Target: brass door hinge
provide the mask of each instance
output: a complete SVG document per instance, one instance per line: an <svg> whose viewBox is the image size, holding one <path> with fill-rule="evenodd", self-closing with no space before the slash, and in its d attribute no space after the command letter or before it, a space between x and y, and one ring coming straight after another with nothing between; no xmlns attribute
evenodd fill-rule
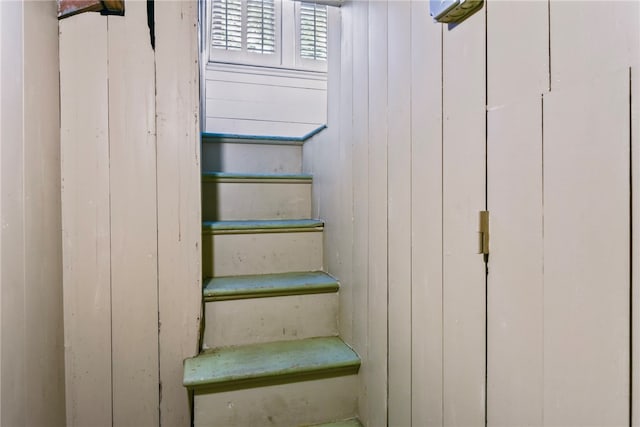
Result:
<svg viewBox="0 0 640 427"><path fill-rule="evenodd" d="M479 245L478 252L479 254L488 255L489 253L489 240L490 236L489 231L489 211L480 211L479 220L480 220L479 229Z"/></svg>

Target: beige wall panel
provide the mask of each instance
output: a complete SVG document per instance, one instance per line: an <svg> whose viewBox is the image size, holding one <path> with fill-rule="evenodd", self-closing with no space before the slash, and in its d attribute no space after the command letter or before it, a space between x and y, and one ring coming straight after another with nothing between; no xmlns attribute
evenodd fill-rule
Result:
<svg viewBox="0 0 640 427"><path fill-rule="evenodd" d="M549 425L623 425L629 423L629 267L629 86L628 69L572 90L554 91L544 98L544 294L545 312L544 335L544 424Z"/></svg>
<svg viewBox="0 0 640 427"><path fill-rule="evenodd" d="M370 426L386 425L387 419L387 357L388 351L387 328L388 313L387 300L388 289L387 272L388 241L387 226L387 174L387 128L387 61L388 12L386 2L370 2L368 18L369 60L369 151L368 155L369 167L369 192L368 196L369 208L369 250L369 285L368 308L369 345L367 363L363 363L363 374L367 376L368 410L367 419Z"/></svg>
<svg viewBox="0 0 640 427"><path fill-rule="evenodd" d="M58 42L58 21L56 17L56 3L52 1L24 2L25 21L24 26L25 83L24 94L24 140L25 244L25 273L24 284L26 316L25 321L26 334L25 363L28 368L25 380L26 391L26 426L65 426L64 330L63 324L62 257L61 210L60 199L60 114Z"/></svg>
<svg viewBox="0 0 640 427"><path fill-rule="evenodd" d="M542 222L542 109L541 94L549 90L549 48L548 1L492 1L487 4L488 137L488 208L491 213L491 248L488 289L488 354L487 417L489 425L543 425L543 347Z"/></svg>
<svg viewBox="0 0 640 427"><path fill-rule="evenodd" d="M476 13L460 25L444 29L443 52L443 241L444 259L443 263L444 395L444 425L478 425L484 423L485 393L485 271L482 256L477 254L478 244L478 213L485 206L485 13Z"/></svg>
<svg viewBox="0 0 640 427"><path fill-rule="evenodd" d="M332 34L329 47L339 54L331 57L337 59L329 64L331 70L336 69L333 75L337 75L339 70L338 84L332 88L332 99L339 100L339 108L330 113L330 119L340 136L335 141L337 150L325 150L327 174L331 187L325 187L333 199L335 205L325 205L323 215L329 215L329 210L335 210L330 223L326 223L324 255L326 270L340 278L341 284L339 299L339 320L340 334L347 343L353 339L354 285L352 279L353 233L353 176L351 168L353 159L352 144L352 120L342 120L345 113L350 117L355 102L351 88L351 81L353 70L352 43L341 39L341 34L351 34L353 25L352 18L348 15L341 20L338 11L330 7L328 34ZM336 169L336 153L338 153L340 167Z"/></svg>
<svg viewBox="0 0 640 427"><path fill-rule="evenodd" d="M388 330L389 342L388 380L389 384L389 407L388 424L393 425L411 425L411 380L412 376L411 351L412 323L411 284L411 188L412 161L411 147L411 3L407 1L390 1L388 5L388 51L388 178L388 277L389 295L388 308L390 313Z"/></svg>
<svg viewBox="0 0 640 427"><path fill-rule="evenodd" d="M412 426L442 426L442 197L442 124L441 61L442 25L433 22L428 13L429 3L421 0L412 0L411 5L411 144L412 166L411 201L412 233L411 274L412 376L411 380Z"/></svg>
<svg viewBox="0 0 640 427"><path fill-rule="evenodd" d="M350 78L352 60L346 52L350 52L349 44L341 45L341 34L350 34L351 23L338 8L329 8L328 34L329 54L332 59L328 64L328 78L331 82L327 90L328 103L332 103L328 113L327 128L303 145L303 170L314 175L312 190L312 217L320 218L325 222L324 241L324 265L326 270L339 279L341 283L339 308L340 312L340 334L347 343L352 337L352 296L353 288L351 278L352 234L353 230L352 205L351 163L350 122L342 120L342 114L350 114L351 106Z"/></svg>
<svg viewBox="0 0 640 427"><path fill-rule="evenodd" d="M146 4L142 2L128 2L125 17L113 16L108 18L109 34L109 113L111 217L112 349L113 425L118 426L150 426L159 424L158 357L158 311L156 193L155 105L154 58L148 31Z"/></svg>
<svg viewBox="0 0 640 427"><path fill-rule="evenodd" d="M351 142L352 151L353 221L352 273L351 285L352 289L351 307L345 307L351 311L352 327L352 335L348 342L358 353L363 360L368 360L368 336L371 331L367 322L367 313L369 289L368 284L368 264L369 190L368 135L369 129L368 106L369 93L368 51L368 14L369 2L352 2L349 12L352 17L352 50L351 55L353 59L352 95L354 100L352 106L352 131ZM369 411L367 386L372 378L369 371L360 375L360 384L358 393L360 418L363 423L367 424Z"/></svg>
<svg viewBox="0 0 640 427"><path fill-rule="evenodd" d="M640 65L640 2L634 0L614 1L573 1L551 0L550 5L551 73L552 79L551 88L556 89L591 80L596 77L602 77L613 71L627 69L631 64Z"/></svg>
<svg viewBox="0 0 640 427"><path fill-rule="evenodd" d="M4 120L3 110L6 110L4 102L9 102L14 103L7 96L3 96L3 83L6 87L4 71L10 69L7 65L3 65L10 61L15 64L16 62L12 56L7 55L3 43L3 32L0 31L0 190L2 189L2 174L3 168L2 157L2 142L5 137L2 130L8 127L3 124ZM2 351L3 347L2 343L3 339L2 324L3 326L2 316L3 312L2 305L3 300L2 295L3 272L2 243L2 234L0 234L0 377L3 369L1 362ZM6 2L4 4L0 3L0 23L8 35L6 20L9 18L14 19L4 9ZM2 421L3 409L2 390L3 386L0 380L0 424ZM0 215L3 215L3 208L2 192L0 191ZM13 44L17 44L15 38L11 40ZM6 44L7 38L5 34L4 39Z"/></svg>
<svg viewBox="0 0 640 427"><path fill-rule="evenodd" d="M158 292L160 332L159 343L161 402L160 402L161 426L181 426L190 424L190 405L187 392L182 385L183 359L197 354L201 301L201 223L200 200L200 145L198 104L199 100L197 22L197 3L179 1L155 2L157 151L158 274Z"/></svg>
<svg viewBox="0 0 640 427"><path fill-rule="evenodd" d="M60 22L61 151L64 306L66 364L67 426L108 425L112 423L111 377L111 302L109 192L108 89L107 60L107 20L97 14L83 14Z"/></svg>
<svg viewBox="0 0 640 427"><path fill-rule="evenodd" d="M542 237L542 97L533 95L529 100L488 111L488 205L491 217L491 250L489 268L487 306L488 376L487 417L489 425L502 426L516 425L529 426L543 426L543 334L544 316Z"/></svg>
<svg viewBox="0 0 640 427"><path fill-rule="evenodd" d="M549 87L549 41L548 2L536 0L517 1L489 0L486 5L487 21L487 91L489 108L498 107L521 101L548 91Z"/></svg>
<svg viewBox="0 0 640 427"><path fill-rule="evenodd" d="M632 154L631 158L632 172L631 192L632 196L632 253L631 263L632 279L632 347L632 399L631 404L632 415L631 426L640 426L640 101L640 67L634 67L631 71L631 132Z"/></svg>
<svg viewBox="0 0 640 427"><path fill-rule="evenodd" d="M24 5L19 2L3 2L0 6L3 13L1 26L4 37L0 50L2 60L1 79L3 87L0 112L2 120L0 130L1 141L0 152L2 162L0 179L1 187L0 195L2 228L0 230L1 261L2 269L0 278L2 307L0 308L2 329L1 333L2 351L0 362L2 409L0 424L22 426L26 424L26 386L25 382L27 369L25 358L26 333L25 326L25 267L24 168L24 142L23 112L26 104L23 98L24 78L24 59L23 55L24 37Z"/></svg>

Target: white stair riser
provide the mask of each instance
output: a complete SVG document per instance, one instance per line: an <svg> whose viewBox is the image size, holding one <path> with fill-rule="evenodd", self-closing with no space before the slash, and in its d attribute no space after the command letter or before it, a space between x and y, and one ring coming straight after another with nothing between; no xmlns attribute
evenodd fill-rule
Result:
<svg viewBox="0 0 640 427"><path fill-rule="evenodd" d="M338 293L302 295L209 302L205 304L205 320L204 345L208 348L309 338L313 337L338 335L337 324Z"/></svg>
<svg viewBox="0 0 640 427"><path fill-rule="evenodd" d="M202 182L203 201L202 199L203 217L205 221L276 219L298 219L309 218L311 213L311 182L304 183L271 182L267 183L251 182L246 183L226 182L221 183L211 182Z"/></svg>
<svg viewBox="0 0 640 427"><path fill-rule="evenodd" d="M202 236L203 244L203 273L205 277L279 273L294 271L315 271L322 270L323 253L322 248L322 232L314 231L312 232L264 233L256 234L222 234L214 235L206 234Z"/></svg>
<svg viewBox="0 0 640 427"><path fill-rule="evenodd" d="M203 142L202 146L203 170L240 173L271 173L292 174L301 173L302 167L302 146L298 145L272 144L253 144L228 142L220 143Z"/></svg>
<svg viewBox="0 0 640 427"><path fill-rule="evenodd" d="M264 387L209 394L195 393L195 405L194 422L196 427L231 426L251 426L290 427L355 417L357 401L357 375L347 376Z"/></svg>

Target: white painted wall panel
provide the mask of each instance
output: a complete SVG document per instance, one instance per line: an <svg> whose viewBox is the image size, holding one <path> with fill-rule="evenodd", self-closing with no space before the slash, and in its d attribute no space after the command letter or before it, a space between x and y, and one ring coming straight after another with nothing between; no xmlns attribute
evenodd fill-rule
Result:
<svg viewBox="0 0 640 427"><path fill-rule="evenodd" d="M200 182L201 178L199 106L199 83L197 25L198 8L196 2L155 2L156 60L157 166L158 263L159 351L161 397L160 402L160 424L164 426L178 426L189 425L191 416L191 403L182 384L182 360L197 355L201 312L201 298L202 294Z"/></svg>
<svg viewBox="0 0 640 427"><path fill-rule="evenodd" d="M638 5L630 2L585 7L586 2L487 2L483 10L455 27L435 24L427 17L427 2L415 1L407 18L404 2L350 2L343 5L342 68L329 72L329 106L341 117L337 130L330 111L329 129L304 145L304 170L314 174L314 212L326 221L327 267L341 279L342 289L353 288L341 298L341 335L350 337L363 360L359 417L368 425L482 425L485 416L484 339L485 302L484 265L477 249L478 211L485 208L485 133L489 143L489 203L495 235L490 264L496 265L489 291L489 368L488 425L557 425L577 420L584 423L600 386L607 388L620 372L611 365L608 379L600 371L592 384L572 382L580 370L583 382L593 377L589 357L577 353L580 343L566 350L577 363L560 354L560 342L570 339L566 309L581 295L563 279L549 286L542 278L543 249L571 239L569 227L558 228L553 242L542 242L542 95L548 92L551 73L554 114L545 109L545 180L552 174L546 168L548 156L554 156L556 174L564 167L575 173L574 210L580 206L580 194L604 168L605 181L611 178L615 154L602 153L603 166L597 167L590 151L582 164L562 151L583 139L594 140L604 127L616 128L604 141L626 129L617 103L603 94L617 86L601 91L601 114L590 97L589 83L599 74L615 80L610 70L622 70L637 63ZM616 340L628 332L613 313L624 301L616 290L597 301L597 291L588 291L578 318L596 335L612 327L588 323L599 313L614 317ZM600 397L599 415L588 415L600 422L628 396ZM576 261L574 252L546 254L544 260L596 266L596 262ZM547 118L555 120L554 129L554 147L549 154ZM576 227L584 227L595 218L591 213L581 216ZM550 190L558 193L567 182L556 178ZM576 137L581 121L595 128ZM579 85L570 97L553 91ZM620 197L624 184L606 197ZM621 340L611 352L625 352ZM407 131L410 136L410 156L405 149ZM552 221L569 214L558 209ZM608 9L596 17L596 7ZM397 220L409 216L410 224ZM353 200L343 198L350 191Z"/></svg>
<svg viewBox="0 0 640 427"><path fill-rule="evenodd" d="M640 296L640 178L640 83L640 68L634 66L631 70L630 91L631 95L631 160L632 172L631 189L632 239L631 255L632 289L631 295L632 313L631 325L632 331L632 364L631 389L632 396L631 407L632 415L631 426L640 426L640 387L640 344Z"/></svg>
<svg viewBox="0 0 640 427"><path fill-rule="evenodd" d="M487 116L487 184L488 208L491 214L491 251L489 267L487 305L487 347L487 423L494 426L515 425L543 426L543 336L544 314L542 248L542 169L542 96L549 88L549 52L548 3L535 1L506 2L491 2L487 4L487 93L489 106Z"/></svg>
<svg viewBox="0 0 640 427"><path fill-rule="evenodd" d="M206 130L213 133L238 136L271 136L283 138L300 138L309 134L318 129L321 123L306 123L278 122L261 120L245 119L229 119L208 117L206 120Z"/></svg>
<svg viewBox="0 0 640 427"><path fill-rule="evenodd" d="M208 81L207 88L212 95L207 98L206 111L208 117L233 119L260 120L279 122L309 123L324 124L326 120L326 91L322 90L280 86Z"/></svg>
<svg viewBox="0 0 640 427"><path fill-rule="evenodd" d="M622 71L632 65L640 65L640 38L639 34L640 20L640 2L633 0L609 1L604 0L594 1L564 1L554 0L549 3L550 38L551 88L555 89L570 86L577 83L583 84L595 78L604 78L614 71Z"/></svg>
<svg viewBox="0 0 640 427"><path fill-rule="evenodd" d="M411 325L412 330L411 385L412 412L411 425L420 426L442 426L442 394L443 372L442 333L442 134L441 48L443 27L430 19L428 12L428 3L420 0L413 0L411 4L411 157L412 164L411 201Z"/></svg>
<svg viewBox="0 0 640 427"><path fill-rule="evenodd" d="M388 366L389 386L389 405L388 424L393 425L411 425L411 379L412 375L411 356L412 319L411 302L411 271L412 267L411 246L411 208L411 193L412 189L411 120L411 3L407 1L395 1L388 4L388 120L387 136L388 140L388 293L389 324L389 362Z"/></svg>
<svg viewBox="0 0 640 427"><path fill-rule="evenodd" d="M544 330L544 421L546 425L621 425L629 423L629 302L630 288L629 265L629 139L629 73L625 70L582 86L552 92L544 98L544 299L545 307Z"/></svg>
<svg viewBox="0 0 640 427"><path fill-rule="evenodd" d="M156 147L154 57L148 33L146 4L139 2L129 2L124 17L108 17L109 135L111 249L111 277L113 422L115 426L136 425L159 425L159 383L158 345L158 272L156 205Z"/></svg>
<svg viewBox="0 0 640 427"><path fill-rule="evenodd" d="M19 427L47 425L65 426L63 301L62 292L62 241L60 211L60 125L58 39L58 23L55 16L56 4L52 1L42 2L4 2L0 3L0 126L0 215L2 222L0 233L0 343L1 356L0 373L0 424Z"/></svg>
<svg viewBox="0 0 640 427"><path fill-rule="evenodd" d="M477 254L478 212L485 208L485 16L481 13L472 16L462 24L445 30L443 37L443 243L443 291L444 425L478 425L485 421L485 268L482 256Z"/></svg>
<svg viewBox="0 0 640 427"><path fill-rule="evenodd" d="M264 68L209 64L206 68L205 101L206 132L228 134L279 136L303 136L327 122L327 100L326 75L322 73L306 73Z"/></svg>
<svg viewBox="0 0 640 427"><path fill-rule="evenodd" d="M543 354L544 296L543 281L542 142L542 97L531 95L530 100L499 107L488 112L488 205L490 212L490 255L487 302L488 330L488 357L487 424L496 426L517 425L543 426L543 387L544 375Z"/></svg>
<svg viewBox="0 0 640 427"><path fill-rule="evenodd" d="M200 237L200 145L198 115L197 4L163 1L155 6L156 50L151 49L145 3L130 4L124 17L106 17L95 14L83 14L60 21L62 186L67 425L188 425L191 417L189 395L182 385L182 360L197 353L201 299Z"/></svg>
<svg viewBox="0 0 640 427"><path fill-rule="evenodd" d="M62 173L62 215L64 278L67 420L68 426L81 426L93 424L112 424L111 362L111 289L109 191L108 88L108 44L106 19L96 14L84 14L60 22L61 149Z"/></svg>

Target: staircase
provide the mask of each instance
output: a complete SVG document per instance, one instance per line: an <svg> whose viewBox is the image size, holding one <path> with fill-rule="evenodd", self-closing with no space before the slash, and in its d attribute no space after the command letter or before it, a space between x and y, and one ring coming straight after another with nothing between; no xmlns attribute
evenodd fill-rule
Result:
<svg viewBox="0 0 640 427"><path fill-rule="evenodd" d="M203 276L204 325L201 354L185 361L184 385L194 393L194 426L201 426L361 426L355 417L357 409L357 375L360 365L359 356L338 337L338 281L323 271L322 221L311 218L311 176L302 174L302 146L270 141L246 141L242 143L205 137L203 144L202 206Z"/></svg>

